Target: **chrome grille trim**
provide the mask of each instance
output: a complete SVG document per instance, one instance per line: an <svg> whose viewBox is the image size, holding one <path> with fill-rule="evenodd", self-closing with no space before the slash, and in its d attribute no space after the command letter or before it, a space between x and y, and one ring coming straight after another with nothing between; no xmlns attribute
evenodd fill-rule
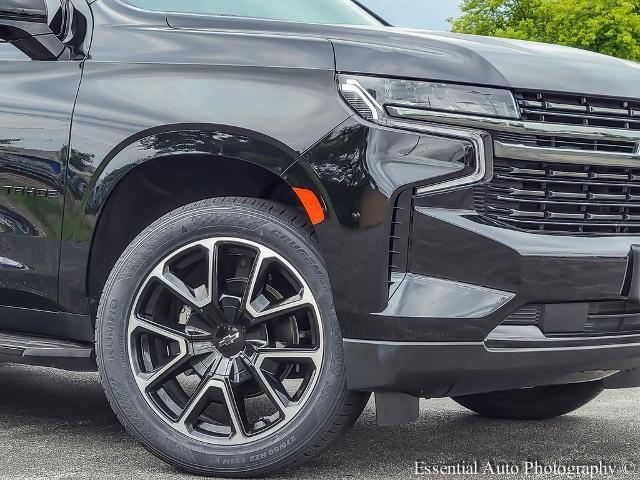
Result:
<svg viewBox="0 0 640 480"><path fill-rule="evenodd" d="M633 141L626 141L600 140L572 137L566 137L546 135L525 135L501 132L494 132L495 139L508 144L525 145L535 147L544 147L558 149L562 149L597 152L611 152L633 154L638 150L638 143Z"/></svg>
<svg viewBox="0 0 640 480"><path fill-rule="evenodd" d="M565 124L560 124L541 122L484 117L469 115L463 115L395 106L386 106L389 115L393 117L435 123L452 125L493 131L508 132L526 135L546 135L600 140L629 141L637 144L640 140L640 131L612 128ZM640 153L640 149L636 150Z"/></svg>
<svg viewBox="0 0 640 480"><path fill-rule="evenodd" d="M640 165L640 160L638 146L633 153L626 153L602 151L591 151L575 149L569 149L545 147L536 147L527 145L506 143L498 140L494 141L494 152L497 157L531 161L582 164L589 163L594 164L627 166L631 167Z"/></svg>
<svg viewBox="0 0 640 480"><path fill-rule="evenodd" d="M563 123L580 125L581 123L586 126L591 125L597 125L598 122L614 125L618 122L622 122L621 118L602 115L597 115L550 111L546 110L535 110L524 108L521 111L525 118L534 121L545 121L543 119L550 117L549 123L556 123L563 124ZM625 126L611 127L614 128L640 130L640 117L634 117L623 120ZM556 118L556 121L551 120Z"/></svg>
<svg viewBox="0 0 640 480"><path fill-rule="evenodd" d="M523 90L514 92L524 120L545 122L557 124L569 124L585 126L602 126L616 129L635 130L640 130L640 101L634 100L590 96L586 95L565 94L550 92L540 92Z"/></svg>

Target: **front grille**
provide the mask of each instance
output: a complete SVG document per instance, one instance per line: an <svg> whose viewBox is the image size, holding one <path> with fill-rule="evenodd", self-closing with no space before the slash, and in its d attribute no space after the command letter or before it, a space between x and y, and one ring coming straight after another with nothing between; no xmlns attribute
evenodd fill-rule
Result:
<svg viewBox="0 0 640 480"><path fill-rule="evenodd" d="M585 165L539 162L497 158L494 163L494 177L491 182L478 188L475 196L476 210L487 218L518 229L549 232L635 234L640 233L640 165L636 168L617 166Z"/></svg>
<svg viewBox="0 0 640 480"><path fill-rule="evenodd" d="M631 130L640 130L640 101L634 100L612 99L608 98L527 91L517 91L516 95L520 108L523 120L530 121L585 126L615 128Z"/></svg>
<svg viewBox="0 0 640 480"><path fill-rule="evenodd" d="M633 141L603 140L562 136L542 135L532 135L502 132L496 132L495 139L501 142L532 147L578 150L597 152L607 152L633 154L638 150L638 143Z"/></svg>
<svg viewBox="0 0 640 480"><path fill-rule="evenodd" d="M589 307L587 321L585 327L585 334L590 335L632 334L640 333L640 310L637 305L631 305L626 302L605 302L591 303Z"/></svg>
<svg viewBox="0 0 640 480"><path fill-rule="evenodd" d="M567 316L565 324L555 322L547 320L547 310L557 308L559 305L531 304L526 305L512 313L501 325L528 325L537 326L546 335L551 337L570 336L598 336L621 335L635 335L640 334L640 306L622 300L618 301L593 302L586 304L558 304L564 307L569 307L566 311Z"/></svg>

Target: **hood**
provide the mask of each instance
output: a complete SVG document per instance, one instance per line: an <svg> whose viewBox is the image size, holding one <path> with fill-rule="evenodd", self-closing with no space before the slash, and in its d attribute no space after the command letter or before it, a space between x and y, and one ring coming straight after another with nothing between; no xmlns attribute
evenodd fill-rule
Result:
<svg viewBox="0 0 640 480"><path fill-rule="evenodd" d="M333 39L338 70L347 72L405 77L535 90L640 99L640 64L578 49L533 42L448 33L414 30L383 29L357 41Z"/></svg>
<svg viewBox="0 0 640 480"><path fill-rule="evenodd" d="M439 32L383 27L336 26L260 20L212 17L180 14L168 14L167 23L175 29L213 30L219 32L246 32L282 38L312 38L330 40L334 47L337 71L343 72L444 81L521 89L640 99L640 64L582 50L532 42Z"/></svg>

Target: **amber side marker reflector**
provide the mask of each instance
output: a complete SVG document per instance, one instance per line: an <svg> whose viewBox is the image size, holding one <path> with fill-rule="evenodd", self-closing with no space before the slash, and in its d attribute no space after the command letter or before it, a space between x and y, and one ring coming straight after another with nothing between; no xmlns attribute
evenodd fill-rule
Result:
<svg viewBox="0 0 640 480"><path fill-rule="evenodd" d="M313 225L316 225L324 221L325 217L325 212L319 200L312 190L301 188L296 188L292 188L300 200L306 211Z"/></svg>

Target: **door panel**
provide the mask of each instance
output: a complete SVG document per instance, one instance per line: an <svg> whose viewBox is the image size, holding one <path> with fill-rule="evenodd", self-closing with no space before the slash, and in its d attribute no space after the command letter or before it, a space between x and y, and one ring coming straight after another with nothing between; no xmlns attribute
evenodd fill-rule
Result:
<svg viewBox="0 0 640 480"><path fill-rule="evenodd" d="M81 75L80 63L73 61L34 61L10 43L0 43L0 305L25 307L57 311L59 252L63 211L64 180L72 112ZM56 2L59 9L60 0L48 1L50 6ZM3 321L0 316L0 330Z"/></svg>

